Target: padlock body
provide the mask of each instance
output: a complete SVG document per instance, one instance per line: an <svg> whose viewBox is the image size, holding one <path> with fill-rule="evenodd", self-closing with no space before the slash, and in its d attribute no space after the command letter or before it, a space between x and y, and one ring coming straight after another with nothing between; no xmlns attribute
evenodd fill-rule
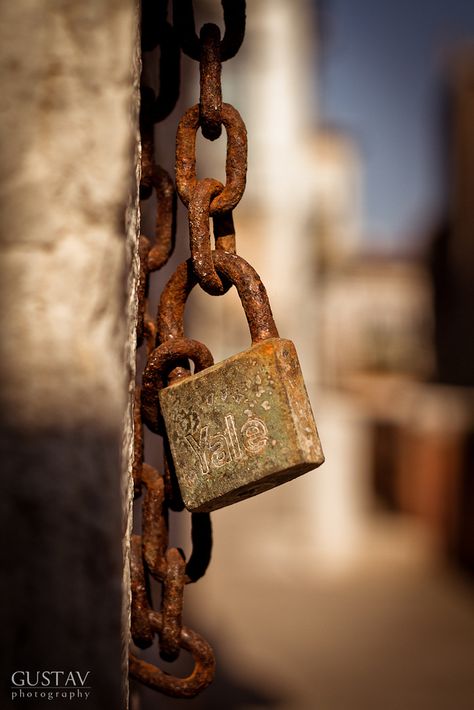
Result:
<svg viewBox="0 0 474 710"><path fill-rule="evenodd" d="M276 338L266 340L199 373L172 384L160 392L160 403L179 485L186 509L195 512L211 511L255 495L283 483L319 466L324 459L314 419L294 345L291 341Z"/></svg>

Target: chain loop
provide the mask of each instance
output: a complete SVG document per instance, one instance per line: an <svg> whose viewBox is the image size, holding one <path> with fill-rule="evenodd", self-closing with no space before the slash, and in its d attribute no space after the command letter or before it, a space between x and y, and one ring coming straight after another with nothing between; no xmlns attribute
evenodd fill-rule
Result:
<svg viewBox="0 0 474 710"><path fill-rule="evenodd" d="M131 558L131 593L132 597L131 612L131 634L137 646L141 648L147 648L152 644L154 636L154 631L149 620L148 613L150 609L148 601L148 594L141 550L142 541L140 535L132 535L130 552Z"/></svg>
<svg viewBox="0 0 474 710"><path fill-rule="evenodd" d="M222 192L223 187L221 183L212 179L207 178L197 182L192 192L188 208L189 214L190 245L193 268L200 285L206 292L212 295L221 295L227 292L231 286L230 282L221 279L216 270L213 263L209 228L209 218L210 204L213 197ZM216 249L221 246L216 238Z"/></svg>
<svg viewBox="0 0 474 710"><path fill-rule="evenodd" d="M154 165L151 182L155 192L157 201L155 229L155 240L149 251L147 263L148 272L152 272L158 270L167 263L175 247L176 224L176 194L173 182L168 172L158 165Z"/></svg>
<svg viewBox="0 0 474 710"><path fill-rule="evenodd" d="M163 623L160 635L160 655L162 659L171 662L178 657L180 650L180 643L182 627L183 593L185 581L185 561L180 551L176 548L169 548L166 552L166 560L167 568L162 588L162 601L161 610Z"/></svg>
<svg viewBox="0 0 474 710"><path fill-rule="evenodd" d="M165 560L168 537L166 505L168 498L166 491L165 477L159 475L157 471L147 464L143 464L141 474L141 481L147 488L142 510L142 536L141 541L143 558L150 573L157 581L164 581L167 573L167 569ZM212 545L212 530L209 513L193 513L191 517L191 529L192 551L186 565L184 579L185 584L193 583L203 576L209 564Z"/></svg>
<svg viewBox="0 0 474 710"><path fill-rule="evenodd" d="M223 11L225 30L224 36L220 44L220 60L224 62L236 55L243 41L245 32L246 10L245 0L221 0ZM173 0L173 23L178 35L182 50L185 54L196 61L200 61L200 41L196 33L192 0Z"/></svg>
<svg viewBox="0 0 474 710"><path fill-rule="evenodd" d="M150 114L150 90L146 87L142 87L141 92L142 101L141 112L141 125L142 147L140 194L141 199L148 199L154 190L156 197L155 237L153 245L149 243L147 257L143 248L140 252L140 257L146 276L151 271L159 270L168 260L174 249L176 226L176 194L172 179L165 169L155 163L154 154L154 129Z"/></svg>
<svg viewBox="0 0 474 710"><path fill-rule="evenodd" d="M205 345L197 341L182 337L163 343L154 350L148 359L142 378L141 402L142 418L150 430L159 433L163 431L163 427L159 410L159 404L158 393L165 385L166 374L171 372L173 366L182 362L183 358L189 358L195 363L196 373L212 365L213 361L212 355Z"/></svg>
<svg viewBox="0 0 474 710"><path fill-rule="evenodd" d="M223 103L221 112L222 122L226 129L227 134L226 173L226 183L222 192L214 197L210 205L209 215L223 214L234 209L242 197L245 188L247 165L247 134L245 125L239 113L232 105ZM181 120L178 127L176 141L176 188L183 203L188 207L192 193L197 181L196 170L196 133L200 124L199 111L199 105L195 105L186 111Z"/></svg>
<svg viewBox="0 0 474 710"><path fill-rule="evenodd" d="M167 514L165 507L164 482L163 477L158 474L156 470L147 464L143 464L141 478L146 487L146 492L142 508L142 554L150 574L158 581L162 581L166 578L167 567L165 558L168 541Z"/></svg>
<svg viewBox="0 0 474 710"><path fill-rule="evenodd" d="M211 683L215 672L215 662L212 648L202 637L190 628L183 626L180 633L179 646L192 654L195 662L194 668L191 674L184 678L179 678L169 675L150 663L137 658L134 654L130 653L129 658L129 671L131 676L143 683L171 697L188 698L194 697ZM148 621L155 632L160 633L163 627L163 619L160 613L150 610L148 614Z"/></svg>
<svg viewBox="0 0 474 710"><path fill-rule="evenodd" d="M220 31L216 24L204 24L200 33L201 50L200 55L200 98L199 102L200 112L200 123L203 136L207 139L213 141L221 135L222 116L221 118L222 104L221 69L220 50Z"/></svg>
<svg viewBox="0 0 474 710"><path fill-rule="evenodd" d="M157 689L177 697L193 697L188 692L195 694L208 685L214 673L214 663L212 651L207 643L191 630L182 627L183 588L185 583L195 582L205 571L209 563L212 538L209 514L192 515L192 536L193 550L187 566L181 551L176 548L166 549L168 542L167 515L164 492L164 479L150 466L144 463L138 478L147 487L143 509L143 536L133 535L131 539L131 635L137 646L144 648L151 646L155 632L159 635L160 655L164 660L171 661L178 657L181 647L193 652L196 661L197 677L193 674L184 685L181 679L166 675L167 681L161 688L161 671L151 664L147 664L130 654L130 674ZM144 559L151 574L163 583L161 612L158 616L152 611L149 601L149 591L143 563ZM191 644L186 645L186 639L191 640Z"/></svg>

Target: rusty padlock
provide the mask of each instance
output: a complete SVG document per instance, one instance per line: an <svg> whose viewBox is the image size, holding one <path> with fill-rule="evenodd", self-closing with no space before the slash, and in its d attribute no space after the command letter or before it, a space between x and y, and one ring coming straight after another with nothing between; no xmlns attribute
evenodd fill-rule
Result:
<svg viewBox="0 0 474 710"><path fill-rule="evenodd" d="M252 496L288 481L322 464L324 459L315 423L294 345L291 341L279 338L265 289L254 269L239 256L218 250L213 253L214 264L219 274L236 286L248 321L252 340L250 348L196 374L177 380L159 391L159 400L178 481L185 506L190 511L208 512ZM158 336L161 343L169 343L183 337L183 318L186 299L197 281L190 262L184 262L176 271L163 291L158 315ZM150 383L153 375L145 369L143 381L146 404L150 410Z"/></svg>

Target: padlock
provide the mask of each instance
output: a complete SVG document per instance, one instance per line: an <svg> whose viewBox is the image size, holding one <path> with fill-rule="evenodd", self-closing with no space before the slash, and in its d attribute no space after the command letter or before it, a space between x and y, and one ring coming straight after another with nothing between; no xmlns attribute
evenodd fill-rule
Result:
<svg viewBox="0 0 474 710"><path fill-rule="evenodd" d="M279 338L265 289L254 269L239 256L218 250L212 253L217 273L236 286L249 324L253 344L249 349L188 377L178 380L159 391L159 401L179 485L186 508L193 512L208 512L255 495L295 478L323 463L324 459L318 434L294 345L291 341ZM179 267L163 291L158 315L158 335L162 344L183 337L183 318L186 299L197 280L188 261ZM145 369L144 380L146 386L147 374Z"/></svg>

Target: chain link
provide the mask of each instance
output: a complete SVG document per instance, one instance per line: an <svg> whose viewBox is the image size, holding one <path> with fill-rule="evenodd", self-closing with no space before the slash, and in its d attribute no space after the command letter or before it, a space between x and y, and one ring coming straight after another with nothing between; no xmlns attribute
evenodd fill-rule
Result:
<svg viewBox="0 0 474 710"><path fill-rule="evenodd" d="M200 123L203 136L207 139L215 141L221 134L222 115L221 117L222 104L220 41L220 31L216 24L205 24L202 28L200 34L201 47L200 64L200 98L199 102L200 112Z"/></svg>
<svg viewBox="0 0 474 710"><path fill-rule="evenodd" d="M225 33L220 45L220 61L224 62L234 57L240 48L244 38L246 17L246 0L221 0L223 10ZM192 59L199 61L201 57L201 43L196 33L192 0L173 0L173 23L178 35L183 52Z"/></svg>
<svg viewBox="0 0 474 710"><path fill-rule="evenodd" d="M245 189L247 165L247 135L245 125L239 113L232 105L223 103L221 112L222 122L226 129L227 135L227 146L225 172L226 176L226 183L221 193L215 197L211 203L210 210L211 215L220 214L233 210L240 200ZM199 105L195 105L186 111L179 123L176 140L176 186L179 196L184 204L188 207L192 192L197 182L196 169L196 133L200 123Z"/></svg>
<svg viewBox="0 0 474 710"><path fill-rule="evenodd" d="M210 178L206 178L197 182L192 192L188 207L191 257L195 274L202 288L212 295L220 295L224 293L230 288L230 284L224 284L213 264L209 230L210 208L213 197L222 192L222 184ZM218 247L216 238L216 249Z"/></svg>

